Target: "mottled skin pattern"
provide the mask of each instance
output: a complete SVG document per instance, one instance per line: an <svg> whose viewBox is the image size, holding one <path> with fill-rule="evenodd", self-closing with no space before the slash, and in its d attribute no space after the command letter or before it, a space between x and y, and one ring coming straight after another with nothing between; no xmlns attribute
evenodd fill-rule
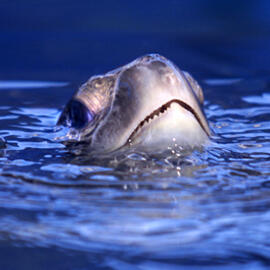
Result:
<svg viewBox="0 0 270 270"><path fill-rule="evenodd" d="M182 72L171 62L164 57L157 54L151 54L139 58L129 64L100 76L93 76L84 84L80 88L75 94L64 110L59 119L58 123L73 128L74 120L77 119L75 106L73 106L74 100L82 104L81 115L84 116L88 110L91 120L85 122L79 130L80 136L80 140L88 140L91 148L103 151L111 151L128 144L131 139L136 143L137 137L144 136L145 140L140 138L140 143L148 144L149 140L147 132L162 134L162 142L166 141L166 136L179 137L179 141L191 146L203 143L210 134L208 124L201 107L204 99L202 89L194 79L186 72ZM191 135L190 143L186 138L186 134L191 134L196 131L198 133L193 144ZM179 104L176 109L165 108L163 104L169 104L171 103ZM176 126L169 133L165 131L171 126ZM151 143L155 141L155 135L152 140L150 137ZM182 132L185 137L183 141L181 137ZM190 122L192 122L192 127L188 127ZM84 120L90 118L85 116ZM182 117L184 113L187 117ZM179 120L179 124L174 124ZM186 123L186 118L189 118Z"/></svg>

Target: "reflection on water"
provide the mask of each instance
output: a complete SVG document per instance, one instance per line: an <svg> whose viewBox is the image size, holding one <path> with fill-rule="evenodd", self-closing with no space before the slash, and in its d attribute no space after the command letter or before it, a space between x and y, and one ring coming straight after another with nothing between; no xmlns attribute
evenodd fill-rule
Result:
<svg viewBox="0 0 270 270"><path fill-rule="evenodd" d="M82 146L66 147L56 139L62 135L61 130L55 128L55 123L59 113L56 100L55 107L36 104L33 100L30 106L11 107L0 106L1 129L0 134L0 237L4 240L20 241L25 245L44 247L54 246L69 250L85 251L102 256L104 266L129 268L134 262L143 269L176 269L176 264L191 265L212 264L227 265L249 262L251 268L270 262L270 250L268 237L270 225L270 180L270 101L267 87L261 88L255 94L242 96L235 93L234 99L226 102L226 91L246 88L247 82L243 79L206 79L203 86L207 93L206 113L214 133L211 143L204 150L185 153L179 149L173 149L162 157L139 152L127 152L112 156L93 156ZM218 87L222 93L217 98L214 93ZM12 91L4 91L3 95L12 95ZM259 80L250 85L261 84ZM54 92L53 88L44 90Z"/></svg>
<svg viewBox="0 0 270 270"><path fill-rule="evenodd" d="M61 82L52 82L34 81L0 81L0 89L5 89L3 90L12 89L26 89L39 88L58 87L62 87L67 85L67 83Z"/></svg>

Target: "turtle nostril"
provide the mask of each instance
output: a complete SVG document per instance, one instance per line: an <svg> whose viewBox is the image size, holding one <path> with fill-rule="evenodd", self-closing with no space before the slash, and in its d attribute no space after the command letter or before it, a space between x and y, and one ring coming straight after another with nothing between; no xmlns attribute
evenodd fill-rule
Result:
<svg viewBox="0 0 270 270"><path fill-rule="evenodd" d="M72 99L67 105L59 119L58 124L61 124L65 126L68 126L79 129L84 127L94 119L94 115L84 104L77 100Z"/></svg>

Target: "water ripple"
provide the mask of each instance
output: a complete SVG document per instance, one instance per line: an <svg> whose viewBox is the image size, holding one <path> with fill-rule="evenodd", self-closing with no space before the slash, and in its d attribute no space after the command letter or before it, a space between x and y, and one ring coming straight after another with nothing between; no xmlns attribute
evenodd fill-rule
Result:
<svg viewBox="0 0 270 270"><path fill-rule="evenodd" d="M110 156L91 156L84 146L67 147L59 141L65 132L55 128L55 123L60 111L56 108L26 107L0 107L1 136L0 153L0 238L29 243L35 246L57 246L67 249L84 250L99 253L107 252L111 254L125 251L126 257L119 262L119 255L105 262L109 266L123 264L128 266L135 257L139 266L146 269L149 265L168 266L168 262L197 263L216 261L252 262L270 262L269 230L270 220L270 120L269 94L265 88L261 93L237 97L242 103L237 106L223 106L221 102L207 102L206 113L211 123L213 134L211 141L204 149L185 153L180 148L175 152L167 152L165 156L158 156L132 151ZM234 79L230 81L216 80L205 81L210 87L229 87L245 85L245 79ZM149 262L139 260L147 254Z"/></svg>

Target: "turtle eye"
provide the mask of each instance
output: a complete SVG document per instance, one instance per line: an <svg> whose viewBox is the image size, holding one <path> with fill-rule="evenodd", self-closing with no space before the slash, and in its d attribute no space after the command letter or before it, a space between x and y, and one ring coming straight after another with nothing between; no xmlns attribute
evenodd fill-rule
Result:
<svg viewBox="0 0 270 270"><path fill-rule="evenodd" d="M89 123L93 121L94 117L94 113L89 110L84 104L77 100L74 100L74 99L69 102L61 115L59 119L58 124L62 124L62 125L80 129L84 127Z"/></svg>

